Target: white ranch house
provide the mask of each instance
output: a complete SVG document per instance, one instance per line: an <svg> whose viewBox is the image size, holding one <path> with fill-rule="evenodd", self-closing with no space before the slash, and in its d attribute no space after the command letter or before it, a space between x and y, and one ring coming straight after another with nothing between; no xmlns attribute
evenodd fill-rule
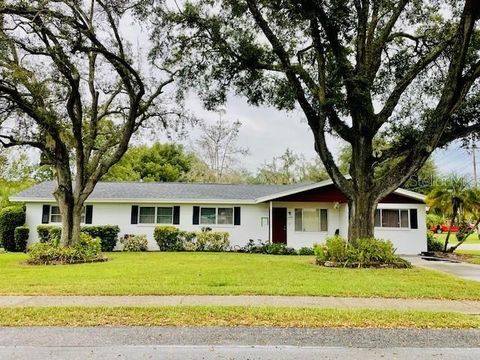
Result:
<svg viewBox="0 0 480 360"><path fill-rule="evenodd" d="M98 184L86 203L83 219L84 224L103 225L110 224L120 226L120 234L147 234L150 251L159 249L152 236L155 225L174 225L184 230L197 231L208 226L213 230L230 232L231 247L244 246L250 239L283 243L291 247L298 248L324 242L326 238L336 233L345 238L348 234L348 206L346 197L329 181L311 184L281 185L239 185L217 184L120 182L102 182ZM399 189L381 201L376 212L375 227L375 237L391 240L400 254L417 254L426 250L426 207L423 195L403 189ZM55 187L55 182L44 182L28 189L11 198L12 201L24 202L26 206L26 224L30 229L30 242L38 241L36 227L41 224L60 225L61 217L52 194Z"/></svg>

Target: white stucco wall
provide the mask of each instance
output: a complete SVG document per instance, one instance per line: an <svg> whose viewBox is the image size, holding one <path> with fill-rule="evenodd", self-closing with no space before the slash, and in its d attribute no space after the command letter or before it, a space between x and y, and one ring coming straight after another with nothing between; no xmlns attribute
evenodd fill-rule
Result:
<svg viewBox="0 0 480 360"><path fill-rule="evenodd" d="M287 245L298 249L304 246L310 247L317 243L323 243L327 237L334 235L336 228L342 237L348 237L348 206L344 204L334 205L333 203L281 202L272 202L273 207L287 207ZM214 231L229 231L231 246L244 246L250 239L266 241L269 239L269 225L261 225L261 217L269 217L269 203L250 205L236 205L241 207L241 225L192 225L193 206L218 207L229 207L234 205L217 204L194 204L180 204L180 229L196 232L205 226L211 227ZM378 208L401 209L418 209L418 229L375 228L375 236L392 241L399 254L417 254L426 250L426 208L424 204L380 204ZM146 234L149 241L149 250L159 250L153 237L154 224L130 224L131 218L131 203L91 203L93 207L93 225L101 225L110 224L120 226L120 237L124 234ZM324 208L328 209L328 232L295 232L294 208ZM38 240L36 229L41 223L43 203L27 203L26 224L30 229L30 235L29 244ZM137 203L133 205L158 206L171 206L179 204L145 204Z"/></svg>
<svg viewBox="0 0 480 360"><path fill-rule="evenodd" d="M418 229L396 228L382 228L376 227L374 231L376 238L384 239L392 242L397 250L397 254L403 254L407 255L414 254L418 254L424 251L427 251L426 236L427 231L426 228L426 204L388 204L379 204L378 209L417 209Z"/></svg>
<svg viewBox="0 0 480 360"><path fill-rule="evenodd" d="M269 211L268 204L248 205L239 205L241 208L241 225L193 225L193 206L208 207L233 207L233 205L217 204L180 204L180 224L175 226L188 231L200 231L202 227L209 227L216 231L226 231L230 233L230 242L231 246L243 246L247 244L250 239L261 239L264 241L268 239L269 229L268 224L262 227L261 220L262 217L268 217ZM156 224L131 224L131 205L146 206L173 206L178 204L168 204L164 203L160 204L124 203L92 203L93 207L92 225L118 225L120 228L120 238L125 234L143 234L147 235L150 250L158 250L158 246L153 237L153 232ZM38 237L36 229L41 223L43 203L27 203L27 209L26 224L30 229L30 234L29 243L38 241ZM49 225L62 225L58 224L50 223Z"/></svg>

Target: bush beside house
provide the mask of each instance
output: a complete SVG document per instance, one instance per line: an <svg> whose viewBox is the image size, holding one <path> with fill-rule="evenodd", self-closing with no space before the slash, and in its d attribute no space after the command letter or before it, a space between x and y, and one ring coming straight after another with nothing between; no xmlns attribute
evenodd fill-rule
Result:
<svg viewBox="0 0 480 360"><path fill-rule="evenodd" d="M338 236L327 239L325 244L319 245L315 245L314 249L316 258L317 264L326 266L339 267L361 268L370 267L380 267L407 268L411 267L410 263L396 255L392 242L379 239L369 238L348 242Z"/></svg>
<svg viewBox="0 0 480 360"><path fill-rule="evenodd" d="M123 251L134 252L148 251L148 243L147 236L145 235L139 235L125 234L125 235L120 241L120 242L123 246Z"/></svg>
<svg viewBox="0 0 480 360"><path fill-rule="evenodd" d="M118 235L120 231L119 226L115 225L100 225L98 226L83 226L81 231L93 237L93 238L97 238L97 237L101 239L101 248L103 252L111 252L115 247L118 239Z"/></svg>
<svg viewBox="0 0 480 360"><path fill-rule="evenodd" d="M24 206L10 206L0 210L0 243L6 251L20 251L22 250L17 250L15 242L15 229L20 226L24 226L26 215Z"/></svg>
<svg viewBox="0 0 480 360"><path fill-rule="evenodd" d="M15 228L14 233L14 238L16 251L26 252L27 246L29 235L29 228L26 226L20 226Z"/></svg>
<svg viewBox="0 0 480 360"><path fill-rule="evenodd" d="M120 230L117 225L102 225L100 226L83 226L81 231L89 235L93 238L99 238L101 241L101 247L103 252L110 252L115 248ZM54 242L59 242L61 236L62 228L58 226L48 225L38 225L37 228L37 232L39 239L41 243Z"/></svg>
<svg viewBox="0 0 480 360"><path fill-rule="evenodd" d="M192 232L184 231L172 226L157 226L154 231L154 237L161 251L209 251L214 252L227 251L230 245L228 232L222 232L206 231Z"/></svg>
<svg viewBox="0 0 480 360"><path fill-rule="evenodd" d="M35 265L62 264L69 264L93 262L104 261L108 260L101 254L101 242L99 238L93 238L89 235L81 232L79 241L74 246L68 247L62 246L55 242L37 243L29 247L28 252L29 258L28 256L27 263Z"/></svg>

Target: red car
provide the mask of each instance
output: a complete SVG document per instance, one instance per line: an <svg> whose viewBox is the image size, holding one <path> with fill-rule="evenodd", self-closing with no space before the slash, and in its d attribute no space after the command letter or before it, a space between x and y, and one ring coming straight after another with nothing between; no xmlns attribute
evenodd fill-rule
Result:
<svg viewBox="0 0 480 360"><path fill-rule="evenodd" d="M431 231L438 233L441 233L448 232L450 226L447 224L443 224L441 225L436 225L431 227ZM453 232L454 233L459 231L459 226L455 225L451 226L451 232ZM475 225L471 224L470 223L469 228L473 228L474 226Z"/></svg>

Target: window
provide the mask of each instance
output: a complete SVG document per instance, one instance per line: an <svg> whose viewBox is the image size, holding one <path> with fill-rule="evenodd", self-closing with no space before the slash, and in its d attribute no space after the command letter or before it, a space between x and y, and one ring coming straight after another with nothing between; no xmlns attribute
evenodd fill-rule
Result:
<svg viewBox="0 0 480 360"><path fill-rule="evenodd" d="M409 210L405 209L377 209L375 213L375 227L403 228L410 228L409 219Z"/></svg>
<svg viewBox="0 0 480 360"><path fill-rule="evenodd" d="M328 209L300 208L295 208L295 231L304 232L319 232L328 231Z"/></svg>
<svg viewBox="0 0 480 360"><path fill-rule="evenodd" d="M172 224L173 222L173 208L171 207L157 207L157 223L160 224Z"/></svg>
<svg viewBox="0 0 480 360"><path fill-rule="evenodd" d="M218 224L233 224L233 208L218 208L218 212L217 221Z"/></svg>
<svg viewBox="0 0 480 360"><path fill-rule="evenodd" d="M57 206L51 206L50 211L50 222L53 223L61 223L62 221L62 217L60 212L60 208ZM86 212L86 208L84 207L83 206L81 217L81 223L85 223Z"/></svg>
<svg viewBox="0 0 480 360"><path fill-rule="evenodd" d="M200 210L200 224L205 225L213 225L217 224L222 225L233 225L234 219L234 212L233 208L213 208L201 207Z"/></svg>
<svg viewBox="0 0 480 360"><path fill-rule="evenodd" d="M151 224L155 223L155 207L140 207L139 210L139 223L142 224Z"/></svg>
<svg viewBox="0 0 480 360"><path fill-rule="evenodd" d="M55 223L61 223L62 221L62 217L60 212L60 208L57 206L51 206L50 213L50 222Z"/></svg>

